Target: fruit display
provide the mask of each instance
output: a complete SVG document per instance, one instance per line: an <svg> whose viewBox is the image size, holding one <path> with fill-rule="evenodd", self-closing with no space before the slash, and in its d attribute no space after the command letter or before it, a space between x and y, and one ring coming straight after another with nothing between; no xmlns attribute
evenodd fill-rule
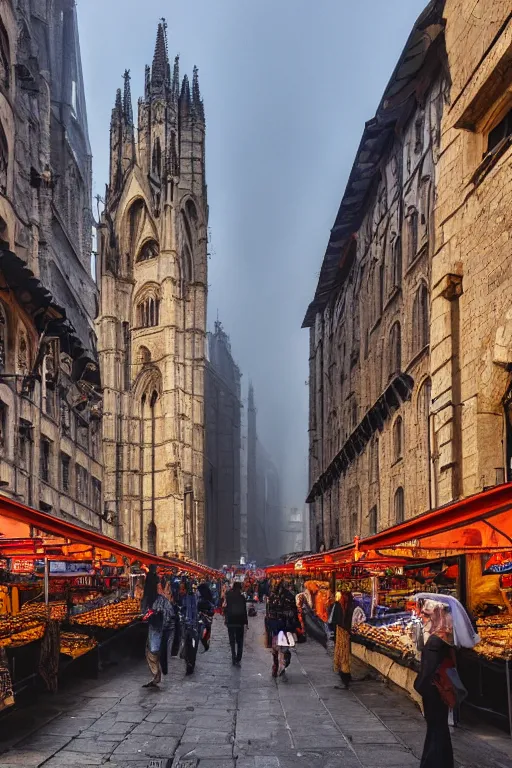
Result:
<svg viewBox="0 0 512 768"><path fill-rule="evenodd" d="M67 613L67 607L65 601L56 601L50 603L50 615L52 619L60 621L64 621L66 617Z"/></svg>
<svg viewBox="0 0 512 768"><path fill-rule="evenodd" d="M114 602L103 605L75 616L71 619L71 623L86 626L92 626L110 629L118 629L128 625L140 617L141 611L141 606L140 601L134 598L127 598L118 602Z"/></svg>
<svg viewBox="0 0 512 768"><path fill-rule="evenodd" d="M477 620L477 630L482 641L474 648L474 651L489 659L499 659L508 660L512 659L512 615L504 614L506 615L484 617Z"/></svg>
<svg viewBox="0 0 512 768"><path fill-rule="evenodd" d="M70 632L62 632L60 635L60 653L75 659L87 653L95 647L97 646L97 641L93 638L91 638L86 635Z"/></svg>

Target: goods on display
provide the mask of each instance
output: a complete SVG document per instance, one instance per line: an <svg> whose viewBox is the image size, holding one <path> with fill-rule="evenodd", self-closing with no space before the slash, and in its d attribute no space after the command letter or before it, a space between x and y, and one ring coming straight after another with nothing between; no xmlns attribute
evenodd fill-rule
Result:
<svg viewBox="0 0 512 768"><path fill-rule="evenodd" d="M60 637L60 653L75 659L87 653L97 646L97 641L89 636L71 632L61 632Z"/></svg>
<svg viewBox="0 0 512 768"><path fill-rule="evenodd" d="M0 647L15 647L29 643L42 638L46 627L47 614L45 606L30 606L29 610L22 609L19 613L12 615L6 614L0 615Z"/></svg>
<svg viewBox="0 0 512 768"><path fill-rule="evenodd" d="M395 620L391 619L389 623L378 625L367 622L359 625L354 633L354 639L357 643L358 636L372 641L378 645L398 652L404 657L414 657L418 655L415 640L418 622L410 615Z"/></svg>
<svg viewBox="0 0 512 768"><path fill-rule="evenodd" d="M508 660L512 659L512 617L509 613L477 619L477 630L481 638L481 642L473 650L488 659L499 659Z"/></svg>
<svg viewBox="0 0 512 768"><path fill-rule="evenodd" d="M118 629L128 625L141 616L141 608L140 601L134 598L127 598L118 602L110 603L72 617L71 623L87 626L93 626L110 629Z"/></svg>

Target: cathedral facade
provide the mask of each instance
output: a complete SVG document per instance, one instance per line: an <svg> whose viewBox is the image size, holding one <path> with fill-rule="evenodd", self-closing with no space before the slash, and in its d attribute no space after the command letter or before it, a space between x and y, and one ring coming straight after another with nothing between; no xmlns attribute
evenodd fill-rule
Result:
<svg viewBox="0 0 512 768"><path fill-rule="evenodd" d="M149 551L204 559L204 383L206 328L207 261L207 202L205 178L205 121L196 68L191 84L187 75L180 79L178 57L171 72L167 48L166 25L160 22L152 66L146 68L145 91L138 104L138 123L133 118L129 72L125 73L123 94L119 89L112 114L110 144L110 175L99 234L100 311L97 323L99 352L104 391L103 445L105 466L104 483L105 507L118 522L118 538Z"/></svg>

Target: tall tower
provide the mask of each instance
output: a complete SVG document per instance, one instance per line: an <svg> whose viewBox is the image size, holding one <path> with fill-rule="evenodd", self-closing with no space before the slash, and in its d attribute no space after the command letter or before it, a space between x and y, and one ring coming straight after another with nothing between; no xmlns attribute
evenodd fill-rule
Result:
<svg viewBox="0 0 512 768"><path fill-rule="evenodd" d="M104 391L104 491L106 508L117 521L119 539L153 552L182 554L202 560L204 555L204 499L203 476L204 434L204 384L207 276L207 203L205 177L205 120L196 67L191 84L186 74L180 81L178 56L170 72L165 21L159 23L152 67L146 67L144 96L138 102L138 126L134 126L129 71L124 74L124 89L117 92L110 128L110 176L100 230L99 245L100 314L97 322Z"/></svg>

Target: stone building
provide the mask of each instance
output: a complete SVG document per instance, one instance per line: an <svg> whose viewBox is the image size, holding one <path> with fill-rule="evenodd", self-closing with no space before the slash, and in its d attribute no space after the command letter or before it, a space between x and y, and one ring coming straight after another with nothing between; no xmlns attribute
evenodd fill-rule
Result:
<svg viewBox="0 0 512 768"><path fill-rule="evenodd" d="M73 0L3 0L0 7L0 492L29 505L110 533L112 529L103 512L102 499L101 397L93 319L98 309L98 293L91 275L92 226L91 197L91 163L75 4Z"/></svg>
<svg viewBox="0 0 512 768"><path fill-rule="evenodd" d="M248 399L247 438L247 548L249 561L262 565L273 563L281 555L283 516L279 473L273 461L258 437L257 430L257 413L252 382L249 386Z"/></svg>
<svg viewBox="0 0 512 768"><path fill-rule="evenodd" d="M238 563L241 553L241 373L233 358L229 338L217 320L214 332L208 334L208 359L205 372L205 467L206 561L214 567Z"/></svg>
<svg viewBox="0 0 512 768"><path fill-rule="evenodd" d="M191 84L186 75L180 80L178 56L171 71L168 55L165 22L159 24L152 67L146 67L145 92L139 101L137 126L133 117L129 72L124 73L124 92L117 91L110 132L110 176L99 235L99 274L101 302L97 326L104 393L103 443L105 466L104 494L106 507L118 522L117 535L124 541L158 553L182 554L202 560L204 556L204 386L207 274L207 206L205 176L205 118L196 68Z"/></svg>
<svg viewBox="0 0 512 768"><path fill-rule="evenodd" d="M373 119L367 122L327 247L314 300L309 307L303 325L310 329L310 479L311 547L316 550L345 543L429 509L433 504L429 417L431 400L430 293L432 262L435 251L434 199L443 110L450 89L444 59L442 3L432 2L418 20Z"/></svg>
<svg viewBox="0 0 512 768"><path fill-rule="evenodd" d="M375 115L366 127L325 255L317 291L304 322L310 330L310 501L312 546L339 544L512 478L512 312L510 302L512 271L510 240L512 224L512 186L510 176L512 137L512 21L509 2L478 0L469 7L465 0L432 0L416 24Z"/></svg>

